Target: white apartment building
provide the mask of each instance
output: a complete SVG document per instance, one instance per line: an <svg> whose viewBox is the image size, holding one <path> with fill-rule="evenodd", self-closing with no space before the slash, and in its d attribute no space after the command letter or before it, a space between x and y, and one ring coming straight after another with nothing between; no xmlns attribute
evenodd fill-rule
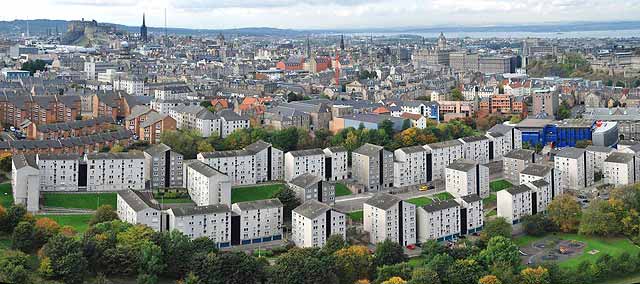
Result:
<svg viewBox="0 0 640 284"><path fill-rule="evenodd" d="M40 154L36 156L36 162L40 171L40 191L78 191L79 167L82 156L75 154Z"/></svg>
<svg viewBox="0 0 640 284"><path fill-rule="evenodd" d="M428 150L427 159L427 181L438 180L444 180L445 176L445 170L448 165L454 161L464 158L462 143L457 140L446 141L424 145L424 148Z"/></svg>
<svg viewBox="0 0 640 284"><path fill-rule="evenodd" d="M609 147L589 145L585 150L593 154L594 159L593 160L593 167L596 172L604 173L604 162L610 154L614 152L614 149Z"/></svg>
<svg viewBox="0 0 640 284"><path fill-rule="evenodd" d="M183 178L185 186L187 189L192 200L199 206L222 204L229 206L231 205L231 181L228 176L213 168L197 160L184 161L184 174Z"/></svg>
<svg viewBox="0 0 640 284"><path fill-rule="evenodd" d="M489 187L489 168L475 161L463 159L455 161L446 167L445 173L445 183L446 191L450 193L455 197L461 197L475 194L483 198L489 197L490 192Z"/></svg>
<svg viewBox="0 0 640 284"><path fill-rule="evenodd" d="M87 170L86 191L117 191L127 189L141 190L145 188L145 170L146 166L144 153L136 151L115 153L92 153L86 155Z"/></svg>
<svg viewBox="0 0 640 284"><path fill-rule="evenodd" d="M176 230L193 239L201 237L206 237L215 242L218 248L230 247L231 243L231 217L232 213L229 207L223 204L189 207L174 207L167 210L169 231Z"/></svg>
<svg viewBox="0 0 640 284"><path fill-rule="evenodd" d="M554 159L554 165L558 191L563 192L567 189L577 189L587 187L594 184L593 154L583 149L569 147L561 150L557 153Z"/></svg>
<svg viewBox="0 0 640 284"><path fill-rule="evenodd" d="M427 168L427 163L426 158L427 154L427 150L420 146L415 146L411 147L407 147L398 149L394 151L394 181L393 183L395 187L400 187L414 185L425 184L427 181L426 176Z"/></svg>
<svg viewBox="0 0 640 284"><path fill-rule="evenodd" d="M40 179L40 172L37 164L35 155L14 154L12 158L12 173L11 180L12 192L14 200L14 204L24 205L28 212L35 212L39 211Z"/></svg>
<svg viewBox="0 0 640 284"><path fill-rule="evenodd" d="M222 151L198 153L197 159L215 169L229 176L233 185L248 185L271 181L282 180L284 175L284 167L283 152L270 144L260 140L240 150Z"/></svg>
<svg viewBox="0 0 640 284"><path fill-rule="evenodd" d="M282 239L283 209L283 204L277 199L262 200L245 202L240 202L232 204L232 211L236 214L240 216L239 223L240 231L239 244L245 244L258 243Z"/></svg>
<svg viewBox="0 0 640 284"><path fill-rule="evenodd" d="M522 149L522 132L518 129L514 127L503 124L498 124L488 130L486 135L490 140L490 152L489 150L490 160L500 160L505 154L517 149Z"/></svg>
<svg viewBox="0 0 640 284"><path fill-rule="evenodd" d="M184 99L192 96L192 94L196 92L190 87L186 85L180 84L174 85L165 85L158 89L154 90L153 94L155 99L166 100L175 100Z"/></svg>
<svg viewBox="0 0 640 284"><path fill-rule="evenodd" d="M309 173L305 173L288 182L288 186L293 190L300 201L304 203L309 200L314 200L331 205L335 203L335 182L328 182L317 176Z"/></svg>
<svg viewBox="0 0 640 284"><path fill-rule="evenodd" d="M488 137L482 136L470 136L457 139L462 143L463 151L463 155L464 159L476 161L481 164L485 164L489 162L489 152L490 146L489 148L490 141Z"/></svg>
<svg viewBox="0 0 640 284"><path fill-rule="evenodd" d="M150 188L164 188L183 187L183 155L174 151L168 146L162 143L151 146L144 150L145 161L147 165L145 175L145 180L149 181Z"/></svg>
<svg viewBox="0 0 640 284"><path fill-rule="evenodd" d="M220 118L220 132L219 137L225 138L236 130L241 129L248 129L250 126L250 119L247 117L239 115L229 109L225 109L217 112L217 114Z"/></svg>
<svg viewBox="0 0 640 284"><path fill-rule="evenodd" d="M339 235L346 240L346 217L344 213L338 211L323 203L314 200L310 200L295 208L292 212L292 240L296 246L304 248L309 247L323 247L326 243L327 239L332 235Z"/></svg>
<svg viewBox="0 0 640 284"><path fill-rule="evenodd" d="M121 78L117 76L113 80L113 89L117 91L118 90L124 91L128 94L132 95L141 96L145 95L145 85L143 79L132 76Z"/></svg>
<svg viewBox="0 0 640 284"><path fill-rule="evenodd" d="M406 202L395 196L385 193L379 193L366 201L363 206L364 230L369 233L370 239L370 243L376 244L387 239L398 243L404 246L410 245L416 243L416 205Z"/></svg>
<svg viewBox="0 0 640 284"><path fill-rule="evenodd" d="M531 164L535 163L535 153L533 150L523 149L517 149L507 153L503 157L503 173L505 178L509 181L514 184L519 184L520 173Z"/></svg>
<svg viewBox="0 0 640 284"><path fill-rule="evenodd" d="M386 188L393 187L394 183L394 178L393 153L384 149L382 146L375 145L367 143L358 148L352 152L352 178L359 184L364 185L365 191L372 191L374 192L382 190Z"/></svg>
<svg viewBox="0 0 640 284"><path fill-rule="evenodd" d="M475 194L465 196L455 199L460 206L460 235L464 235L471 234L478 232L482 230L484 225L484 215L483 202L481 197Z"/></svg>
<svg viewBox="0 0 640 284"><path fill-rule="evenodd" d="M144 192L128 189L117 192L117 212L119 219L125 222L133 224L140 224L148 226L156 231L160 231L167 227L162 222L162 217L160 205L152 196L150 192Z"/></svg>
<svg viewBox="0 0 640 284"><path fill-rule="evenodd" d="M535 181L539 180L543 180L548 183L551 191L551 198L563 194L563 191L559 191L556 189L557 185L557 181L555 177L555 169L550 166L539 164L531 164L520 173L519 184L533 183Z"/></svg>
<svg viewBox="0 0 640 284"><path fill-rule="evenodd" d="M613 152L605 159L603 169L604 179L606 183L616 186L633 184L637 182L636 169L636 157L634 154L617 152Z"/></svg>
<svg viewBox="0 0 640 284"><path fill-rule="evenodd" d="M322 151L325 153L325 180L339 181L349 179L348 166L348 151L344 147L338 146L336 147L332 147L326 148Z"/></svg>
<svg viewBox="0 0 640 284"><path fill-rule="evenodd" d="M418 242L423 243L429 240L436 240L438 241L451 240L459 236L461 231L460 218L460 205L454 200L443 200L417 208L417 222Z"/></svg>
<svg viewBox="0 0 640 284"><path fill-rule="evenodd" d="M518 224L524 216L532 215L532 189L525 184L520 185L508 189L502 190L497 192L497 216L502 217L512 224Z"/></svg>
<svg viewBox="0 0 640 284"><path fill-rule="evenodd" d="M206 108L199 105L186 105L175 107L169 110L169 114L176 122L176 128L181 129L189 129L196 130L204 137L209 137L212 135L216 135L220 136L220 118Z"/></svg>
<svg viewBox="0 0 640 284"><path fill-rule="evenodd" d="M151 108L161 114L169 115L171 109L178 107L189 106L199 106L200 100L189 100L187 99L173 100L153 99L150 104Z"/></svg>
<svg viewBox="0 0 640 284"><path fill-rule="evenodd" d="M532 201L532 214L536 214L547 210L548 206L554 198L551 186L547 181L541 179L530 182L525 183L528 187L532 189L531 197Z"/></svg>
<svg viewBox="0 0 640 284"><path fill-rule="evenodd" d="M290 181L304 173L309 173L317 176L323 179L325 178L325 155L322 149L311 149L307 150L289 151L284 156L284 175L285 181Z"/></svg>

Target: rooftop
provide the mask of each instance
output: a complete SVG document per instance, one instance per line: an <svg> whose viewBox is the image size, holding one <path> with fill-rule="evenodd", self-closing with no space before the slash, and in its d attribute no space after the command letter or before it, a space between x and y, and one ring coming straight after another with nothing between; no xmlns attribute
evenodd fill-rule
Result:
<svg viewBox="0 0 640 284"><path fill-rule="evenodd" d="M386 210L397 204L401 201L401 199L395 196L391 195L387 193L379 193L365 201L365 204L381 209Z"/></svg>

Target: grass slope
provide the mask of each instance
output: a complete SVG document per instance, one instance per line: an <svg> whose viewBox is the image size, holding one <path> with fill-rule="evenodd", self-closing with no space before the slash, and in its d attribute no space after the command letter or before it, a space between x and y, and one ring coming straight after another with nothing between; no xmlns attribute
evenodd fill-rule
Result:
<svg viewBox="0 0 640 284"><path fill-rule="evenodd" d="M421 206L428 205L434 202L433 201L433 200L427 197L417 197L415 198L407 199L406 201L415 205L419 207Z"/></svg>
<svg viewBox="0 0 640 284"><path fill-rule="evenodd" d="M492 192L496 192L501 190L509 188L513 186L510 182L503 179L499 180L497 180L490 182L490 189Z"/></svg>
<svg viewBox="0 0 640 284"><path fill-rule="evenodd" d="M0 184L0 205L6 208L10 207L13 203L13 199L11 185L10 183L2 183L4 184Z"/></svg>
<svg viewBox="0 0 640 284"><path fill-rule="evenodd" d="M352 193L344 184L340 183L336 183L335 189L336 195L336 197L343 196L351 195Z"/></svg>
<svg viewBox="0 0 640 284"><path fill-rule="evenodd" d="M248 201L260 200L269 199L273 197L273 195L279 192L284 189L284 184L271 184L267 185L253 186L245 187L241 187L233 188L231 194L231 199L233 203Z"/></svg>
<svg viewBox="0 0 640 284"><path fill-rule="evenodd" d="M356 212L351 212L347 214L351 220L355 222L359 222L363 221L363 211L354 211Z"/></svg>
<svg viewBox="0 0 640 284"><path fill-rule="evenodd" d="M61 193L44 193L44 206L49 207L55 207L79 209L88 209L95 210L98 206L105 205L111 205L114 209L117 208L117 200L116 193L89 193L83 194Z"/></svg>

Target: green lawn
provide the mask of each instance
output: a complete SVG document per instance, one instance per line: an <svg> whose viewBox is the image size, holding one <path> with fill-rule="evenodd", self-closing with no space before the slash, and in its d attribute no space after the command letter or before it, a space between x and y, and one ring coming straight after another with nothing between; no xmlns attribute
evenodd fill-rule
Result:
<svg viewBox="0 0 640 284"><path fill-rule="evenodd" d="M415 268L421 266L425 264L425 258L421 257L423 256L417 256L419 257L414 257L410 258L407 262L408 265Z"/></svg>
<svg viewBox="0 0 640 284"><path fill-rule="evenodd" d="M232 189L231 199L233 203L248 201L260 200L269 199L273 197L273 195L279 192L284 189L284 184L270 184L268 185L255 186L245 187L238 187Z"/></svg>
<svg viewBox="0 0 640 284"><path fill-rule="evenodd" d="M86 231L89 227L89 222L92 216L91 214L79 214L75 215L39 215L35 218L45 218L43 217L49 218L57 222L61 226L70 226L74 228L78 233L82 233Z"/></svg>
<svg viewBox="0 0 640 284"><path fill-rule="evenodd" d="M433 201L433 200L427 197L418 197L414 198L406 200L408 202L414 204L419 207L421 206L428 205L434 202Z"/></svg>
<svg viewBox="0 0 640 284"><path fill-rule="evenodd" d="M354 211L356 212L351 212L347 214L351 220L355 222L359 222L363 221L363 211Z"/></svg>
<svg viewBox="0 0 640 284"><path fill-rule="evenodd" d="M495 206L497 202L497 196L496 194L492 192L489 197L483 199L483 207L487 208L488 207Z"/></svg>
<svg viewBox="0 0 640 284"><path fill-rule="evenodd" d="M495 208L493 209L484 215L487 217L495 216L497 215L497 211Z"/></svg>
<svg viewBox="0 0 640 284"><path fill-rule="evenodd" d="M599 257L605 253L615 257L625 252L627 252L633 255L640 253L640 248L627 239L625 238L603 238L579 235L577 234L562 234L560 233L555 235L556 237L567 240L574 240L584 242L586 246L583 254L577 257L559 263L560 267L569 268L576 268L581 261L588 260L594 262ZM545 237L538 237L525 236L516 238L515 242L520 246L528 245L535 241ZM599 253L592 255L586 252L598 249Z"/></svg>
<svg viewBox="0 0 640 284"><path fill-rule="evenodd" d="M454 199L454 197L448 192L443 192L433 195L433 197L437 197L438 199L442 201L447 200Z"/></svg>
<svg viewBox="0 0 640 284"><path fill-rule="evenodd" d="M490 182L490 190L493 192L495 192L512 187L513 186L510 182L503 179L501 180L497 180Z"/></svg>
<svg viewBox="0 0 640 284"><path fill-rule="evenodd" d="M336 183L335 190L336 197L343 196L351 195L352 193L344 184L340 183Z"/></svg>
<svg viewBox="0 0 640 284"><path fill-rule="evenodd" d="M13 199L11 185L10 183L2 183L4 184L0 184L0 205L6 208L10 207L13 203Z"/></svg>
<svg viewBox="0 0 640 284"><path fill-rule="evenodd" d="M80 194L64 193L44 193L44 207L51 207L72 208L77 209L90 209L95 210L98 206L105 205L111 205L114 209L117 208L117 200L116 193L84 193Z"/></svg>

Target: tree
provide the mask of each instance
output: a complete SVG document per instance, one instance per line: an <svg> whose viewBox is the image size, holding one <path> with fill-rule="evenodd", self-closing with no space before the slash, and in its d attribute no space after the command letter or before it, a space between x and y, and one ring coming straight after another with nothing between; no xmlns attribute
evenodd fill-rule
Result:
<svg viewBox="0 0 640 284"><path fill-rule="evenodd" d="M279 257L271 268L270 277L270 283L277 284L287 284L292 283L309 284L322 283L335 284L339 282L334 271L334 266L332 262L325 258L320 257L317 249L303 249L295 248Z"/></svg>
<svg viewBox="0 0 640 284"><path fill-rule="evenodd" d="M522 284L550 284L549 274L546 268L538 266L537 268L533 268L529 267L522 270L520 274L522 279Z"/></svg>
<svg viewBox="0 0 640 284"><path fill-rule="evenodd" d="M487 242L494 237L498 236L502 236L506 238L510 238L512 231L512 226L505 220L507 219L500 217L495 218L495 219L485 222L485 226L480 234L481 241Z"/></svg>
<svg viewBox="0 0 640 284"><path fill-rule="evenodd" d="M272 141L273 147L280 149L284 152L288 152L296 149L297 144L300 137L298 129L293 127L290 127L274 133L272 137Z"/></svg>
<svg viewBox="0 0 640 284"><path fill-rule="evenodd" d="M60 229L60 225L55 221L49 218L41 218L36 220L34 234L34 247L39 248L46 244L50 238L59 233Z"/></svg>
<svg viewBox="0 0 640 284"><path fill-rule="evenodd" d="M152 244L148 244L143 247L140 261L140 265L138 269L138 283L143 284L156 284L158 281L158 275L162 273L166 266L162 259L162 253L160 247L156 245Z"/></svg>
<svg viewBox="0 0 640 284"><path fill-rule="evenodd" d="M403 247L398 243L387 239L377 244L374 256L374 262L376 266L391 265L399 263L404 262L408 259L404 251Z"/></svg>
<svg viewBox="0 0 640 284"><path fill-rule="evenodd" d="M453 264L455 260L449 255L444 253L442 254L435 255L426 263L426 268L430 269L436 272L440 279L446 279L448 276L448 270Z"/></svg>
<svg viewBox="0 0 640 284"><path fill-rule="evenodd" d="M563 101L561 105L559 106L558 111L558 119L563 120L571 117L571 112L569 108L568 107L567 103Z"/></svg>
<svg viewBox="0 0 640 284"><path fill-rule="evenodd" d="M360 279L369 279L371 270L371 254L366 246L353 246L344 248L334 253L334 258L336 269L336 273L341 284L350 284Z"/></svg>
<svg viewBox="0 0 640 284"><path fill-rule="evenodd" d="M555 230L554 225L548 218L545 214L535 214L533 215L529 215L522 218L522 225L526 234L533 236L541 236L547 233Z"/></svg>
<svg viewBox="0 0 640 284"><path fill-rule="evenodd" d="M199 105L206 108L212 107L212 105L211 101L201 101Z"/></svg>
<svg viewBox="0 0 640 284"><path fill-rule="evenodd" d="M1 158L0 159L0 171L7 172L7 173L12 171L12 155L8 155Z"/></svg>
<svg viewBox="0 0 640 284"><path fill-rule="evenodd" d="M265 261L250 256L242 252L221 252L219 253L210 253L193 262L193 273L200 279L201 283L226 284L259 283L265 279L265 273L264 269L267 264Z"/></svg>
<svg viewBox="0 0 640 284"><path fill-rule="evenodd" d="M448 283L453 284L462 284L473 283L477 282L484 273L481 266L475 260L471 259L465 259L463 260L456 260L452 266L448 269L447 273L448 279Z"/></svg>
<svg viewBox="0 0 640 284"><path fill-rule="evenodd" d="M512 266L516 266L520 262L519 253L519 249L517 245L515 245L511 239L506 238L503 236L495 236L489 240L486 248L480 252L479 258L483 260L485 264L490 264L499 262L506 263L510 264Z"/></svg>
<svg viewBox="0 0 640 284"><path fill-rule="evenodd" d="M32 251L34 247L35 238L35 233L34 224L30 222L23 221L18 224L14 230L12 237L12 248L28 253Z"/></svg>
<svg viewBox="0 0 640 284"><path fill-rule="evenodd" d="M44 257L49 258L50 264L51 278L61 280L65 283L74 284L82 283L87 266L87 262L83 254L80 241L73 238L58 234L50 239L48 243L44 246L43 253Z"/></svg>
<svg viewBox="0 0 640 284"><path fill-rule="evenodd" d="M11 233L16 226L19 222L23 221L27 214L26 208L22 205L13 205L9 207L6 213L5 221L3 222L1 230L7 233Z"/></svg>
<svg viewBox="0 0 640 284"><path fill-rule="evenodd" d="M214 147L211 144L204 140L202 140L197 142L197 150L199 153L208 152L212 152L214 151Z"/></svg>
<svg viewBox="0 0 640 284"><path fill-rule="evenodd" d="M200 283L200 279L192 272L189 272L187 276L185 278L178 282L180 284L198 284Z"/></svg>
<svg viewBox="0 0 640 284"><path fill-rule="evenodd" d="M38 71L44 71L46 68L46 62L40 59L38 59L34 61L30 60L22 64L21 70L25 71L29 71L31 76L32 76Z"/></svg>
<svg viewBox="0 0 640 284"><path fill-rule="evenodd" d="M112 153L117 153L124 152L125 150L125 149L122 145L118 144L114 144L110 149L109 152Z"/></svg>
<svg viewBox="0 0 640 284"><path fill-rule="evenodd" d="M385 135L390 138L391 138L394 133L394 125L392 121L388 119L386 119L379 123L378 128L379 130L383 130Z"/></svg>
<svg viewBox="0 0 640 284"><path fill-rule="evenodd" d="M6 251L0 254L0 282L9 283L29 283L29 275L30 273L28 263L28 256L20 251Z"/></svg>
<svg viewBox="0 0 640 284"><path fill-rule="evenodd" d="M461 91L457 88L456 88L451 91L451 100L454 101L463 101L465 100L464 96Z"/></svg>
<svg viewBox="0 0 640 284"><path fill-rule="evenodd" d="M348 245L347 243L342 236L338 234L334 234L328 237L326 241L324 247L322 248L322 252L328 255L330 255L343 248L347 247Z"/></svg>
<svg viewBox="0 0 640 284"><path fill-rule="evenodd" d="M403 120L402 131L403 129L403 131L412 127L411 120L407 119Z"/></svg>
<svg viewBox="0 0 640 284"><path fill-rule="evenodd" d="M299 199L296 196L295 192L290 188L285 186L284 189L274 194L273 198L278 198L283 205L283 218L285 222L291 219L292 210L299 206L301 203Z"/></svg>
<svg viewBox="0 0 640 284"><path fill-rule="evenodd" d="M614 210L607 201L597 199L592 201L589 207L582 211L582 215L579 227L579 233L587 235L612 236L621 232L622 226L619 219Z"/></svg>
<svg viewBox="0 0 640 284"><path fill-rule="evenodd" d="M479 279L478 283L481 284L502 284L502 283L496 276L492 275L487 275Z"/></svg>
<svg viewBox="0 0 640 284"><path fill-rule="evenodd" d="M412 284L421 284L425 283L434 284L440 284L441 280L436 272L430 269L422 267L418 267L413 270L411 280L407 283Z"/></svg>
<svg viewBox="0 0 640 284"><path fill-rule="evenodd" d="M113 209L111 205L103 205L99 207L98 207L96 211L93 215L89 222L89 225L94 225L99 223L108 222L115 220L118 220L118 216L114 209Z"/></svg>
<svg viewBox="0 0 640 284"><path fill-rule="evenodd" d="M382 284L402 284L407 283L406 281L399 277L392 277L386 281L382 282Z"/></svg>
<svg viewBox="0 0 640 284"><path fill-rule="evenodd" d="M377 277L375 283L380 283L384 281L393 277L399 277L403 279L411 279L413 269L409 264L405 262L406 263L401 263L393 265L385 265L377 268L377 274L376 272Z"/></svg>
<svg viewBox="0 0 640 284"><path fill-rule="evenodd" d="M577 201L570 195L565 194L560 196L559 196L552 200L547 209L547 214L552 222L558 227L560 231L565 232L576 232L580 223L581 208Z"/></svg>

